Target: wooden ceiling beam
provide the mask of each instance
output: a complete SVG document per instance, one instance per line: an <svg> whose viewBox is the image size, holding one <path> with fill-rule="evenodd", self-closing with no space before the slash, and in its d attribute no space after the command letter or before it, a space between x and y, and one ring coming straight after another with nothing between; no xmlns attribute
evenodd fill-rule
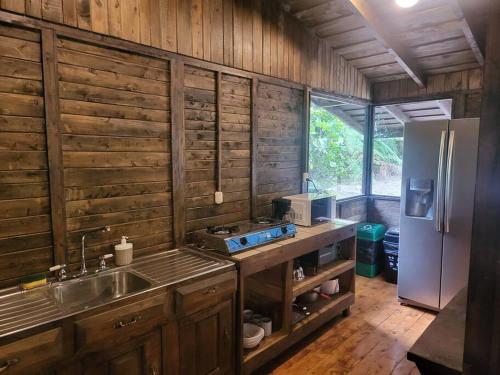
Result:
<svg viewBox="0 0 500 375"><path fill-rule="evenodd" d="M295 17L300 20L308 16L312 13L317 12L324 12L329 10L331 6L328 1L327 3L322 3L303 9L296 11L291 11L290 13Z"/></svg>
<svg viewBox="0 0 500 375"><path fill-rule="evenodd" d="M351 116L339 108L337 107L327 107L329 108L324 108L328 111L339 118L341 120L349 126L358 131L363 132L364 130L364 124L361 123Z"/></svg>
<svg viewBox="0 0 500 375"><path fill-rule="evenodd" d="M448 0L451 7L454 13L459 20L461 28L468 43L478 63L482 66L484 65L484 46L485 42L484 37L484 29L485 25L481 25L481 21L477 11L484 11L485 6L487 9L487 4L480 0L478 2L474 1L471 3L475 4L471 7L470 0Z"/></svg>
<svg viewBox="0 0 500 375"><path fill-rule="evenodd" d="M371 4L370 4L365 0L348 0L354 12L358 13L362 17L365 27L369 28L372 32L374 37L383 45L405 71L417 84L421 88L425 87L425 77L423 71L415 59L401 42L394 38L390 31L386 29L384 20L379 16Z"/></svg>
<svg viewBox="0 0 500 375"><path fill-rule="evenodd" d="M406 123L411 122L411 121L410 117L405 114L397 105L388 105L383 107L387 110L387 112L404 125Z"/></svg>
<svg viewBox="0 0 500 375"><path fill-rule="evenodd" d="M371 47L373 47L374 43L378 43L375 39L371 39L371 40L353 44L348 45L343 47L335 48L335 52L341 55L344 55L350 53L362 51L367 49Z"/></svg>
<svg viewBox="0 0 500 375"><path fill-rule="evenodd" d="M441 110L442 110L446 117L448 117L450 120L451 118L452 110L451 105L452 107L452 101L449 99L445 99L447 100L436 100L437 104Z"/></svg>

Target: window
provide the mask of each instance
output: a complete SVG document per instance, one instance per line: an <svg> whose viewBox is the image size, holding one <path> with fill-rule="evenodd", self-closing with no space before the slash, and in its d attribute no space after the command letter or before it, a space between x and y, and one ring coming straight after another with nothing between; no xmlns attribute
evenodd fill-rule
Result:
<svg viewBox="0 0 500 375"><path fill-rule="evenodd" d="M399 197L401 193L402 167L403 157L403 130L404 124L399 120L385 107L375 107L374 116L374 126L372 170L372 194L376 195L391 196Z"/></svg>
<svg viewBox="0 0 500 375"><path fill-rule="evenodd" d="M362 195L363 189L365 138L364 134L367 108L360 105L347 103L328 97L319 96L312 94L310 104L309 143L309 163L308 167L309 177L315 183L309 183L308 187L309 191L329 191L336 195L337 199L342 199Z"/></svg>

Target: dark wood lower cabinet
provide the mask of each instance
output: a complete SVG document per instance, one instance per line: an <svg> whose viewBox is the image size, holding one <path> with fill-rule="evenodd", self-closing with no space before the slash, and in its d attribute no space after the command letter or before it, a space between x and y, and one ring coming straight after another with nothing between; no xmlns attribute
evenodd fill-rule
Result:
<svg viewBox="0 0 500 375"><path fill-rule="evenodd" d="M159 329L152 332L130 340L118 346L99 352L90 354L78 362L59 370L56 375L125 375L158 375L162 374L162 349L161 330Z"/></svg>
<svg viewBox="0 0 500 375"><path fill-rule="evenodd" d="M131 375L160 375L162 371L162 359L161 330L155 330L155 331L132 340L97 356L91 356L83 360L83 375L92 375L96 374L103 375L120 375L124 374Z"/></svg>
<svg viewBox="0 0 500 375"><path fill-rule="evenodd" d="M201 311L172 322L163 327L159 327L151 332L134 338L130 338L117 345L87 354L81 359L58 369L55 375L159 375L163 374L174 375L225 375L234 373L234 305L234 300L230 298Z"/></svg>
<svg viewBox="0 0 500 375"><path fill-rule="evenodd" d="M233 359L234 355L233 332L233 305L230 299L218 305L180 320L179 325L180 363L180 374L185 375L202 375L209 374L213 375L233 373Z"/></svg>

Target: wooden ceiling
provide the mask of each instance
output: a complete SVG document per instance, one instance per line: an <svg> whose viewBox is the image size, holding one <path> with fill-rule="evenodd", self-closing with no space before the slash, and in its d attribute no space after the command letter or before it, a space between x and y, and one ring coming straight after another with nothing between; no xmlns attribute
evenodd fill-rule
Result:
<svg viewBox="0 0 500 375"><path fill-rule="evenodd" d="M320 38L328 41L333 49L372 81L383 81L401 79L411 77L421 87L425 86L426 76L430 75L476 68L485 63L483 58L487 5L487 0L420 0L414 7L405 9L397 6L393 0L281 0L289 12L303 23Z"/></svg>
<svg viewBox="0 0 500 375"><path fill-rule="evenodd" d="M451 119L452 99L445 99L443 100L437 100L413 102L382 106L376 106L374 110L375 137L399 137L403 136L404 123L415 122L419 122L435 120L447 120Z"/></svg>
<svg viewBox="0 0 500 375"><path fill-rule="evenodd" d="M363 134L366 126L367 106L365 105L361 105L350 103L335 99L329 96L325 96L318 93L311 94L311 101L315 106L323 108L341 120L345 124L358 131Z"/></svg>
<svg viewBox="0 0 500 375"><path fill-rule="evenodd" d="M451 119L452 109L452 99L443 99L441 100L433 100L404 103L380 106L374 107L374 113L375 135L378 137L390 138L395 137L403 137L404 123L415 122L420 122L436 120L447 120ZM353 103L348 103L341 100L317 93L311 94L311 101L313 105L323 108L338 118L344 123L359 132L364 133L366 125L367 107Z"/></svg>

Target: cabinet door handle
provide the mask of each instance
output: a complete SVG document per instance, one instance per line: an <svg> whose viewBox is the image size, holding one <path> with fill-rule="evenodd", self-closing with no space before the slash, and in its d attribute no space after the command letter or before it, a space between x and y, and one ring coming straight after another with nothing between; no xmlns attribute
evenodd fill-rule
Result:
<svg viewBox="0 0 500 375"><path fill-rule="evenodd" d="M120 321L114 325L114 328L118 329L119 328L123 328L134 324L138 322L141 318L141 316L135 316L129 321Z"/></svg>
<svg viewBox="0 0 500 375"><path fill-rule="evenodd" d="M202 294L206 295L211 294L215 294L218 288L217 287L213 287L207 290Z"/></svg>
<svg viewBox="0 0 500 375"><path fill-rule="evenodd" d="M0 373L5 371L12 366L18 363L19 361L19 359L15 358L4 361L0 366Z"/></svg>
<svg viewBox="0 0 500 375"><path fill-rule="evenodd" d="M224 331L224 335L227 343L231 342L230 341L230 336L227 328L225 328Z"/></svg>

